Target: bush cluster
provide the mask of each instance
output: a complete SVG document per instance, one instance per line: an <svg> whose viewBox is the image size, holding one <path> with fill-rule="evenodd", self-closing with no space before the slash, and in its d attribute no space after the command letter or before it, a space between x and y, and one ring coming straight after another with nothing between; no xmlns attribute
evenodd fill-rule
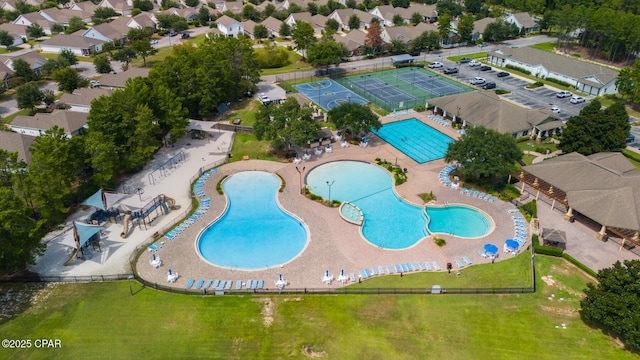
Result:
<svg viewBox="0 0 640 360"><path fill-rule="evenodd" d="M407 181L407 177L406 174L402 168L398 166L396 166L389 162L385 160L382 160L378 158L375 159L375 160L377 164L383 167L393 174L394 175L395 183L396 185L400 185Z"/></svg>
<svg viewBox="0 0 640 360"><path fill-rule="evenodd" d="M573 87L573 85L561 80L553 78L547 77L546 80L550 82L551 82L567 87Z"/></svg>
<svg viewBox="0 0 640 360"><path fill-rule="evenodd" d="M506 68L518 71L528 75L531 75L531 73L530 71L523 68L508 64L504 66L506 67Z"/></svg>

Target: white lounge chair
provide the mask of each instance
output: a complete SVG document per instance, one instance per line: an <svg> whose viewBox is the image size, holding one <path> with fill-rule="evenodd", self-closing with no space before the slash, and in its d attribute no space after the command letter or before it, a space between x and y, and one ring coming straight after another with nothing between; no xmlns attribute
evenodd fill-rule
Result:
<svg viewBox="0 0 640 360"><path fill-rule="evenodd" d="M325 152L328 153L332 153L332 149L333 149L330 145L329 143L325 148Z"/></svg>
<svg viewBox="0 0 640 360"><path fill-rule="evenodd" d="M179 274L175 272L170 275L167 276L167 281L172 283L176 281L179 275Z"/></svg>
<svg viewBox="0 0 640 360"><path fill-rule="evenodd" d="M348 142L345 140L343 140L341 144L341 147L345 148L349 146Z"/></svg>
<svg viewBox="0 0 640 360"><path fill-rule="evenodd" d="M162 264L162 260L158 257L155 258L157 259L150 259L150 265L154 267L155 268L159 268Z"/></svg>

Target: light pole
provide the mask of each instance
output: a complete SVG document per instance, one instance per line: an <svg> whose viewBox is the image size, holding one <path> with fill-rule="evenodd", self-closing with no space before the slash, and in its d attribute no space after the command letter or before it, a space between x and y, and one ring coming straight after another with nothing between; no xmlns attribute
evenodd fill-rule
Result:
<svg viewBox="0 0 640 360"><path fill-rule="evenodd" d="M326 181L327 186L329 187L329 191L328 200L329 207L332 207L331 198L331 188L335 181L335 180L330 181Z"/></svg>
<svg viewBox="0 0 640 360"><path fill-rule="evenodd" d="M131 284L131 280L135 278L134 277L133 275L129 275L128 278L128 282L131 296L133 296L133 293Z"/></svg>
<svg viewBox="0 0 640 360"><path fill-rule="evenodd" d="M302 170L301 170L296 166L295 168L299 175L299 182L300 190L300 194L303 194L302 181L302 174L305 170L306 167L302 167Z"/></svg>

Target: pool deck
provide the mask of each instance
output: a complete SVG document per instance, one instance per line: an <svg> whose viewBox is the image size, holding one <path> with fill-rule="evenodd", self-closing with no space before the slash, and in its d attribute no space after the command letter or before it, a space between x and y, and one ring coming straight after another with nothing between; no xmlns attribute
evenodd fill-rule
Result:
<svg viewBox="0 0 640 360"><path fill-rule="evenodd" d="M457 269L454 259L467 256L475 263L488 263L478 253L486 242L491 242L501 247L505 239L512 237L514 231L511 216L506 210L513 206L500 201L492 203L466 196L441 184L438 179L438 173L446 164L441 160L420 165L373 135L370 145L364 149L353 144L347 148L333 145L334 151L300 164L299 168L305 167L304 175L314 167L330 161L345 160L358 160L372 162L377 158L386 159L408 169L408 181L395 189L404 200L420 205L424 204L417 194L431 191L438 197L438 204L451 203L462 203L480 208L492 217L496 225L488 236L476 239L462 239L440 234L448 243L440 249L429 236L410 248L402 250L384 250L369 243L362 238L358 226L349 223L340 217L337 207L331 208L309 199L299 194L299 176L294 164L255 160L230 163L220 167L220 171L208 180L204 188L206 193L212 200L210 209L203 219L192 225L173 240L164 239L165 245L157 254L163 261L163 266L157 270L149 265L150 253L140 257L137 268L142 277L158 284L167 285L166 276L168 267L181 275L173 286L183 289L188 279L234 280L238 280L259 279L265 280L265 288L273 288L280 273L288 281L290 288L309 288L338 287L343 285L335 281L330 286L321 282L323 275L327 269L336 279L342 268L348 274L352 272L358 276L358 271L365 268L421 261L437 262L444 271L447 262L452 262ZM226 197L217 193L214 188L221 177L245 170L262 170L277 173L283 177L287 185L278 198L282 207L298 216L310 229L310 238L306 248L300 255L282 267L251 271L219 268L204 261L196 252L196 240L200 231L208 224L222 215L226 205ZM457 136L457 132L422 119L426 123L453 137ZM385 118L383 122L393 121L422 116L413 114L391 118Z"/></svg>

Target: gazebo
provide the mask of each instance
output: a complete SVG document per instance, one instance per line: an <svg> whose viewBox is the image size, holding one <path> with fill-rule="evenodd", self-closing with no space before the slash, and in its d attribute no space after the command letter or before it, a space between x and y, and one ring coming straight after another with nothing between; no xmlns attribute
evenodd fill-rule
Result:
<svg viewBox="0 0 640 360"><path fill-rule="evenodd" d="M543 228L541 236L543 241L543 245L556 247L566 249L566 245L567 241L566 234L564 231L556 229Z"/></svg>

